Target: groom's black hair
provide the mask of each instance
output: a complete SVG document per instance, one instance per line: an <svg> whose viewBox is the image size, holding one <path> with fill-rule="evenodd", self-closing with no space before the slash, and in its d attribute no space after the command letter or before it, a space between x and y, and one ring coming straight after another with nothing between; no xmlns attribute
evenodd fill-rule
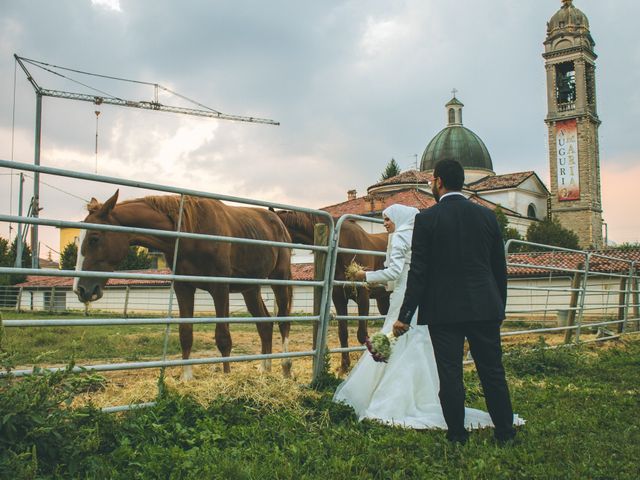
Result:
<svg viewBox="0 0 640 480"><path fill-rule="evenodd" d="M437 162L434 168L433 176L441 179L445 188L450 191L459 191L462 189L464 182L464 170L461 164L457 160L449 159L444 159Z"/></svg>

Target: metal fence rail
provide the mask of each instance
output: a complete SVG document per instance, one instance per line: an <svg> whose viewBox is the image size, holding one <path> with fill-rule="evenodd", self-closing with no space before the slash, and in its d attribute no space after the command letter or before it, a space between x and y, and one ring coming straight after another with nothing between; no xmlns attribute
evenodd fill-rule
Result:
<svg viewBox="0 0 640 480"><path fill-rule="evenodd" d="M509 239L505 246L508 267L535 269L540 285L514 286L515 281L511 278L509 286L509 299L514 300L512 293L516 292L515 299L521 300L507 305L507 319L523 317L535 320L534 314L542 314L558 325L551 327L503 332L502 336L565 332L565 344L569 343L573 336L575 344L580 343L580 337L585 331L597 328L598 334L596 338L588 341L602 341L615 338L638 328L637 300L633 301L636 290L631 286L638 281L638 269L635 261L595 252L574 250ZM515 262L517 255L510 255L510 249L522 249L523 245L528 250L542 253L551 265L539 261L534 263ZM578 268L554 265L563 259L566 261L569 256L575 262L578 258ZM616 269L605 270L597 266L597 260L604 260L613 265ZM547 291L545 303L530 301L534 296ZM521 305L528 294L531 305L536 307L522 308L513 307L514 303ZM543 272L548 272L549 285L544 285ZM557 275L572 272L573 276ZM617 327L617 332L612 332L609 328ZM566 283L564 287L552 283Z"/></svg>
<svg viewBox="0 0 640 480"><path fill-rule="evenodd" d="M364 350L362 346L327 349L329 320L384 320L383 316L331 315L331 293L334 286L354 287L367 285L363 282L335 281L338 253L385 256L385 252L338 247L343 222L350 220L382 224L382 219L352 215L342 216L335 224L327 212L287 205L129 180L0 160L0 168L9 168L87 181L142 188L161 192L210 198L241 204L298 211L324 216L330 226L327 246L300 244L181 232L179 221L175 231L113 226L9 215L0 215L0 221L39 226L76 228L127 233L144 233L176 239L176 250L181 239L248 244L307 250L327 257L320 280L282 280L119 272L103 272L33 269L0 267L0 274L39 275L58 277L77 277L154 280L173 286L174 281L185 282L229 283L266 286L279 285L310 288L319 291L319 310L312 315L296 315L285 317L216 317L209 315L187 318L174 318L173 293L150 293L145 301L138 299L127 300L118 318L85 318L4 320L3 327L11 328L122 326L127 325L164 325L163 352L160 360L76 366L73 371L110 371L247 361L308 357L314 357L313 375L316 379L321 371L325 351L334 354ZM572 250L510 239L504 247L509 269L528 270L528 275L510 277L506 320L501 335L507 337L526 335L554 335L565 332L564 344L573 345L585 342L608 340L640 330L638 292L639 274L636 262L596 252ZM255 323L291 321L318 325L315 349L280 353L172 360L166 357L170 326L184 324ZM25 300L33 302L33 293L14 287L0 287L0 308L19 310ZM43 289L42 309L53 312L68 309L62 299L63 290L53 287ZM144 311L156 308L150 303L159 304L158 311L165 312L158 318L143 318ZM117 411L151 405L152 402L137 405L108 407L104 411ZM523 248L540 252L527 258L514 254L513 250ZM11 372L19 376L34 373L28 369ZM596 338L580 338L597 331ZM561 263L568 255L573 261ZM602 264L612 265L607 271Z"/></svg>
<svg viewBox="0 0 640 480"><path fill-rule="evenodd" d="M169 295L166 318L137 319L103 319L27 320L6 320L3 327L32 327L49 325L66 326L80 326L138 324L157 324L166 326L164 338L162 359L158 361L136 362L127 362L99 365L76 366L73 371L108 371L144 368L162 368L173 366L279 359L308 356L313 356L316 363L321 362L324 349L318 348L306 351L223 357L211 357L183 360L166 360L170 324L187 323L245 323L287 321L319 321L323 324L328 322L327 300L330 296L327 280L311 281L180 275L162 275L138 273L49 270L0 267L0 274L37 275L60 277L75 277L136 279L170 281L172 286L175 281L188 282L227 283L253 285L309 286L321 288L321 307L319 315L310 317L268 317L240 319L236 317L176 319L172 317L173 305L173 294ZM180 195L182 200L176 231L159 230L94 224L8 215L0 215L0 221L25 224L75 228L126 233L141 233L176 238L173 270L174 272L180 239L195 239L209 241L250 244L302 249L330 253L330 247L297 244L293 243L256 240L242 238L181 232L182 206L186 195L264 207L284 209L314 214L325 218L330 227L329 245L333 244L333 219L327 212L277 203L256 200L130 180L0 160L0 167L97 182L135 187ZM10 373L17 376L32 374L34 370L18 370ZM327 262L323 278L327 279L331 264ZM110 409L121 410L130 407L118 406ZM59 368L49 368L53 372ZM10 289L9 294L16 293ZM55 300L53 292L50 297Z"/></svg>

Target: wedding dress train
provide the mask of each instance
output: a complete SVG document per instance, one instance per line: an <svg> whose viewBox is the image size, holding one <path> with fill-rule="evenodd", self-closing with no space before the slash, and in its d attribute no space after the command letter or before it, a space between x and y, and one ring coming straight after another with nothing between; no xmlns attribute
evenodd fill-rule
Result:
<svg viewBox="0 0 640 480"><path fill-rule="evenodd" d="M339 386L334 395L334 401L344 403L353 407L360 420L365 419L375 420L386 424L418 429L447 429L438 395L439 382L433 349L427 325L416 325L416 314L412 321L410 330L396 340L388 363L376 363L369 353L365 351L345 381ZM390 308L382 329L384 333L390 332L403 300L409 267L406 263L392 293ZM465 408L465 428L470 429L492 427L493 423L487 412L471 408ZM514 425L520 425L525 422L514 414Z"/></svg>

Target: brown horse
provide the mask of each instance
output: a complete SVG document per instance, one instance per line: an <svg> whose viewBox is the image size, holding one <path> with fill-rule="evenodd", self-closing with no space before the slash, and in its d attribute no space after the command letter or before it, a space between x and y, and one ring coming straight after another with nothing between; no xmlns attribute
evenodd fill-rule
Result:
<svg viewBox="0 0 640 480"><path fill-rule="evenodd" d="M388 312L390 294L382 287L376 286L369 289L362 287L355 288L335 286L332 291L332 299L338 315L348 315L347 305L349 300L354 300L358 306L358 315L363 316L369 315L369 298L375 298L379 312L384 315ZM339 242L339 247L376 251L386 251L388 237L388 233L368 234L355 220L347 220L342 224ZM319 215L284 210L276 212L289 231L293 242L312 246L314 242L314 225L318 223L328 224L327 218ZM384 257L372 255L339 253L337 257L335 280L345 280L345 270L353 260L368 270L377 270L383 268ZM348 332L346 320L338 320L338 326L339 338L341 347L348 347ZM367 336L367 324L366 320L360 320L358 324L357 339L363 345ZM350 359L349 352L342 353L341 372L347 372L350 366Z"/></svg>
<svg viewBox="0 0 640 480"><path fill-rule="evenodd" d="M175 274L186 275L290 280L291 276L289 248L180 238ZM180 230L186 232L285 242L291 242L288 232L276 214L266 209L228 206L217 200L185 196ZM83 221L91 223L176 231L180 212L180 196L150 196L117 203L117 192L102 205L94 199L88 204L89 215ZM126 255L130 245L143 246L163 251L169 265L173 265L175 238L145 234L136 234L91 230L85 230L78 254L77 270L112 271ZM253 316L266 317L269 313L262 299L259 285L252 285L203 282L175 282L174 287L181 317L192 318L194 313L194 298L196 289L206 290L212 296L217 317L229 317L229 292L238 292L242 294L248 310ZM76 278L74 289L80 301L88 302L100 299L107 278ZM279 316L289 316L292 294L291 286L272 285ZM223 358L230 355L232 344L228 323L217 323L215 330L216 344ZM193 324L179 324L179 333L183 359L189 359L193 342ZM258 322L257 327L262 346L261 353L272 353L273 322ZM284 352L288 349L289 322L279 322ZM182 380L192 379L191 366L183 366ZM285 376L290 375L291 361L283 358L282 365ZM263 368L270 370L270 361L263 361ZM224 362L224 372L230 372L229 362Z"/></svg>

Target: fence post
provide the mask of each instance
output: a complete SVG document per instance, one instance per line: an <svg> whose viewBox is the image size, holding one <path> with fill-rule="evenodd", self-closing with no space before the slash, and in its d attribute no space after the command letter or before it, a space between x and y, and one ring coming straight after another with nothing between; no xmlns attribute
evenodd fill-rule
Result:
<svg viewBox="0 0 640 480"><path fill-rule="evenodd" d="M619 287L618 308L618 316L617 320L622 322L617 324L617 333L623 333L625 328L627 317L627 302L628 296L626 295L627 291L627 278L621 278Z"/></svg>
<svg viewBox="0 0 640 480"><path fill-rule="evenodd" d="M631 297L633 304L633 317L635 320L635 329L636 331L640 330L640 295L638 281L638 273L635 266L635 261L633 265L633 269L634 274L632 278L632 291L633 293Z"/></svg>
<svg viewBox="0 0 640 480"><path fill-rule="evenodd" d="M583 317L584 311L584 306L586 297L588 282L588 275L590 263L590 258L591 254L587 252L584 264L584 271L583 282L580 294L580 305L578 311L577 325L575 341L577 345L580 341L580 336Z"/></svg>
<svg viewBox="0 0 640 480"><path fill-rule="evenodd" d="M314 378L316 378L322 368L324 351L324 344L327 342L323 340L322 328L324 330L323 319L319 317L319 320L313 324L313 348L317 350L313 363ZM328 282L330 280L324 278L326 274L326 265L328 257L328 252L314 251L314 271L313 276L314 280L324 280ZM314 227L314 245L320 245L324 246L328 245L329 234L327 225L323 224L316 224ZM313 292L313 315L320 315L324 298L323 291L323 287L314 287Z"/></svg>
<svg viewBox="0 0 640 480"><path fill-rule="evenodd" d="M575 272L572 280L571 287L572 290L570 299L569 310L567 313L567 321L566 326L571 327L575 325L576 311L580 290L581 272ZM566 344L570 343L574 331L570 328L565 331L565 336L564 343ZM580 263L577 268L579 270L583 268L583 263Z"/></svg>
<svg viewBox="0 0 640 480"><path fill-rule="evenodd" d="M18 292L18 296L17 296L15 309L16 313L22 312L21 311L21 302L22 298L23 290L24 287L20 287Z"/></svg>
<svg viewBox="0 0 640 480"><path fill-rule="evenodd" d="M126 286L125 293L124 305L123 312L123 316L126 318L128 315L128 306L130 290L130 286Z"/></svg>

